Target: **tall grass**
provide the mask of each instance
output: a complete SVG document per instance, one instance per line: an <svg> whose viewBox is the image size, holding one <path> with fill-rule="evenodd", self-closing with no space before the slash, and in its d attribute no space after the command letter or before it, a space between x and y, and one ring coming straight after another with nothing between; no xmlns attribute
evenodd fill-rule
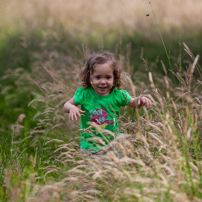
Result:
<svg viewBox="0 0 202 202"><path fill-rule="evenodd" d="M69 122L67 117L61 110L65 101L72 97L76 89L80 86L78 74L85 60L82 48L78 48L77 55L69 51L56 48L65 45L58 42L58 44L49 49L44 48L43 52L38 56L37 62L32 64L31 72L27 73L25 69L17 69L12 72L12 76L18 78L17 85L22 86L24 82L29 83L26 89L32 89L31 93L34 99L28 103L29 108L35 108L35 116L31 117L36 123L35 127L29 129L27 125L19 118L15 125L11 128L11 140L10 149L6 154L2 149L1 154L2 165L1 170L2 187L0 192L2 200L19 201L36 201L40 200L47 201L201 201L202 179L201 170L202 166L201 155L201 128L202 120L201 107L200 79L194 78L194 72L198 63L198 55L187 69L183 67L181 73L173 72L180 83L175 87L168 75L161 78L154 70L147 75L150 85L141 87L135 86L130 77L126 77L127 84L126 86L131 95L145 93L152 101L154 106L150 109L144 108L135 113L130 110L122 110L122 116L119 120L120 130L125 133L126 137L117 137L115 141L111 143L111 149L101 156L82 156L79 151L79 122ZM119 58L123 64L127 64L128 71L133 72L130 65L127 61L127 57L121 54ZM91 51L85 48L85 55L89 55ZM4 161L10 159L9 163Z"/></svg>
<svg viewBox="0 0 202 202"><path fill-rule="evenodd" d="M193 53L185 43L181 43L177 48L172 48L169 58L176 66L172 72L168 72L169 67L162 58L162 46L157 45L157 37L155 23L151 16L146 17L146 13L151 13L149 3L141 1L71 1L38 1L11 0L7 2L1 1L0 14L2 20L1 27L0 59L1 69L7 67L6 73L0 78L0 110L1 114L0 174L0 201L143 201L202 201L202 165L201 154L202 144L201 67L198 52ZM152 101L154 106L150 109L145 108L138 110L122 109L119 124L121 132L125 133L126 137L116 137L104 155L96 156L81 155L79 150L80 122L70 122L67 115L62 112L63 103L72 97L76 89L80 87L79 72L89 54L95 51L106 49L114 52L120 62L125 68L125 88L134 96L145 93ZM157 17L160 29L168 33L166 37L166 45L171 46L168 39L174 37L180 33L179 29L186 30L189 36L193 37L191 30L195 30L195 38L201 29L201 4L200 0L192 1L162 1L156 0L151 2ZM200 41L192 40L191 46L200 45ZM172 81L172 75L176 78L176 86Z"/></svg>

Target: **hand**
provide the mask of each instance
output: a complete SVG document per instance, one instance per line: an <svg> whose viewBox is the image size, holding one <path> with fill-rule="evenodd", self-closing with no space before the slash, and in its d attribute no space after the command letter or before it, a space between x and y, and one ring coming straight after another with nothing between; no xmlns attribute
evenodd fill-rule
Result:
<svg viewBox="0 0 202 202"><path fill-rule="evenodd" d="M148 107L146 108L150 108L152 105L152 103L147 97L141 96L138 97L137 108L140 108L145 105Z"/></svg>
<svg viewBox="0 0 202 202"><path fill-rule="evenodd" d="M81 117L80 116L82 115L79 113L85 113L85 111L83 111L77 107L73 105L72 105L70 109L69 110L69 119L73 121L74 119L77 120L77 116Z"/></svg>

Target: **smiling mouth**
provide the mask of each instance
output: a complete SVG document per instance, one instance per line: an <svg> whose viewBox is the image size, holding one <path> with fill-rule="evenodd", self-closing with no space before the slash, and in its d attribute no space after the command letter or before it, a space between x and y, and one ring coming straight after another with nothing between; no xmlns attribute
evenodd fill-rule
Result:
<svg viewBox="0 0 202 202"><path fill-rule="evenodd" d="M108 87L99 87L99 89L103 91L104 90Z"/></svg>

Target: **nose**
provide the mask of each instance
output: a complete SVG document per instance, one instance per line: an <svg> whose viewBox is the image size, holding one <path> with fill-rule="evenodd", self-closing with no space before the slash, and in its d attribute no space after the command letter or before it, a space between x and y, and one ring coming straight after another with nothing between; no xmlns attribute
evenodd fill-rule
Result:
<svg viewBox="0 0 202 202"><path fill-rule="evenodd" d="M102 83L106 83L106 79L102 78L100 82L100 83L104 84Z"/></svg>

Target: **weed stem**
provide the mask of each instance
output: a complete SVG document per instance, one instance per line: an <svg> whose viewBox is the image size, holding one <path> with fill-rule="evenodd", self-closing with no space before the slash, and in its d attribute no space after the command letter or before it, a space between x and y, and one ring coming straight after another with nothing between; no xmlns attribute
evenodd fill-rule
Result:
<svg viewBox="0 0 202 202"><path fill-rule="evenodd" d="M171 64L169 55L166 47L161 33L157 20L151 3L150 1L149 3L151 7L155 22L156 25L161 39L165 52L167 57L170 69L171 70L173 71ZM175 83L175 79L173 75L174 84Z"/></svg>

